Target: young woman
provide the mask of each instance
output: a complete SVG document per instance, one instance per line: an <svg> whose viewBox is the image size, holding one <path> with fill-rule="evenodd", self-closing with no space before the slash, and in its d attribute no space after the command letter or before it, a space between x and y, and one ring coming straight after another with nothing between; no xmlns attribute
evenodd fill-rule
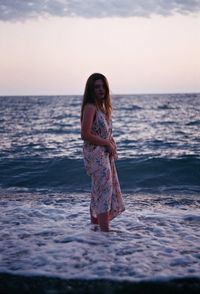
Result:
<svg viewBox="0 0 200 294"><path fill-rule="evenodd" d="M116 145L112 135L112 123L111 119L112 111L112 105L108 82L105 76L98 73L93 73L88 79L86 83L81 110L81 136L84 141L83 148L83 154L85 167L88 175L91 176L92 185L90 209L91 223L94 224L99 224L101 231L109 232L109 221L125 210L121 194L120 186L114 161L117 157Z"/></svg>

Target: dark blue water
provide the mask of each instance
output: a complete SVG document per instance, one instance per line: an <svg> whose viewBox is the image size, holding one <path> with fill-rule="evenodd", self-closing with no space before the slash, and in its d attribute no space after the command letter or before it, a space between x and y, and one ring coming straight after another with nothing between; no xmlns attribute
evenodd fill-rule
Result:
<svg viewBox="0 0 200 294"><path fill-rule="evenodd" d="M126 208L125 212L112 222L113 231L109 236L93 230L89 223L90 180L85 173L82 157L82 142L80 136L80 118L81 96L0 97L0 198L1 202L0 237L0 272L7 272L33 275L38 274L68 278L102 278L136 280L199 276L200 270L200 235L199 230L200 216L200 94L171 94L169 95L122 95L113 97L113 134L117 142L119 159L116 163Z"/></svg>
<svg viewBox="0 0 200 294"><path fill-rule="evenodd" d="M200 192L200 94L179 94L175 95L117 96L113 98L114 109L113 114L113 132L118 145L119 159L117 164L122 186L124 191L149 189L155 191L162 189L182 189L194 192ZM69 191L83 191L88 190L90 183L85 174L82 161L82 142L80 136L80 124L79 120L81 97L77 96L59 97L50 97L0 97L1 138L0 151L0 184L2 188L53 189Z"/></svg>

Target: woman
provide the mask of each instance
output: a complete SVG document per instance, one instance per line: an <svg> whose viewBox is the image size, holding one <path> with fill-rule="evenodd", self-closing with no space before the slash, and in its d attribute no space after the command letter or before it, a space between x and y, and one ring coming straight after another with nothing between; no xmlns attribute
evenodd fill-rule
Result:
<svg viewBox="0 0 200 294"><path fill-rule="evenodd" d="M83 148L83 154L85 167L88 175L91 176L92 184L90 212L92 224L99 224L100 230L105 232L109 231L109 221L125 210L123 202L114 160L117 158L116 145L112 135L112 123L111 119L112 111L111 97L109 91L108 81L104 75L97 73L93 73L88 79L85 88L81 111L81 136L84 141Z"/></svg>

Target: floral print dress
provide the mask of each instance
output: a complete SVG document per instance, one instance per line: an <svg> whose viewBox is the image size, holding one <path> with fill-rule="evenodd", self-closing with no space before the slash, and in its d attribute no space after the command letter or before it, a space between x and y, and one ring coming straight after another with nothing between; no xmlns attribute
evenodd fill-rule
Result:
<svg viewBox="0 0 200 294"><path fill-rule="evenodd" d="M120 186L114 160L116 160L111 156L110 156L105 146L94 145L87 141L84 141L83 148L83 155L85 167L88 175L91 176L92 183L91 198L91 203L90 205L92 216L96 218L98 214L109 212L109 216L110 220L112 219L125 210L123 200L121 194ZM101 110L97 109L94 121L92 127L92 133L106 139L112 138L112 120L107 121L105 114Z"/></svg>

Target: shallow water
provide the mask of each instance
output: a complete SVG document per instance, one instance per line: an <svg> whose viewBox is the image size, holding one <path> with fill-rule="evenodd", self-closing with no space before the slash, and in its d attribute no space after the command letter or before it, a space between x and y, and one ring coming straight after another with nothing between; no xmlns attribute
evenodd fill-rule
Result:
<svg viewBox="0 0 200 294"><path fill-rule="evenodd" d="M31 193L1 195L1 226L0 249L1 255L0 272L8 272L29 275L43 275L66 278L82 278L86 279L101 278L133 281L167 279L178 277L198 277L200 273L200 201L198 196L169 194L160 196L155 194L125 194L126 211L120 216L112 221L111 233L103 233L97 230L96 226L90 225L88 212L89 200L89 194L70 194L66 195L58 194L46 195L42 193L32 194Z"/></svg>

